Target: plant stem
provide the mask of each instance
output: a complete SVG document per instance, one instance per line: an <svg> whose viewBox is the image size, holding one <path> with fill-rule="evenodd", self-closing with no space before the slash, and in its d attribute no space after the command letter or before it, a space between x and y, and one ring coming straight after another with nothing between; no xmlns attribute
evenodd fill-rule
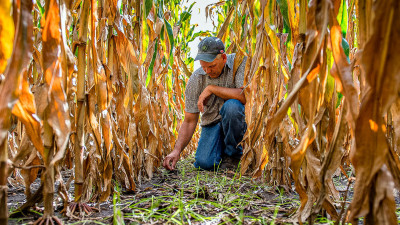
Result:
<svg viewBox="0 0 400 225"><path fill-rule="evenodd" d="M80 202L83 190L84 175L83 166L83 153L85 140L84 139L85 133L84 131L86 106L85 97L85 73L86 67L85 54L87 38L88 27L89 9L89 0L84 0L83 5L81 12L81 16L80 25L81 32L79 33L78 58L78 64L77 87L77 94L76 119L76 136L74 150L75 160L74 158L75 168L75 202Z"/></svg>
<svg viewBox="0 0 400 225"><path fill-rule="evenodd" d="M84 181L83 166L84 136L85 134L84 130L85 114L86 108L84 91L85 93L85 48L86 48L85 44L78 45L78 75L77 92L77 96L76 117L77 115L76 124L76 137L74 149L75 151L75 196L75 201L78 202L82 194L82 186Z"/></svg>
<svg viewBox="0 0 400 225"><path fill-rule="evenodd" d="M5 138L3 142L0 146L0 224L7 224L8 222L8 218L7 199L7 183L8 167L7 160L8 156L7 149L7 138Z"/></svg>
<svg viewBox="0 0 400 225"><path fill-rule="evenodd" d="M300 34L304 34L306 33L306 29L307 13L307 0L300 0L300 17L299 28L299 32Z"/></svg>
<svg viewBox="0 0 400 225"><path fill-rule="evenodd" d="M44 162L46 169L43 178L44 187L43 191L44 203L44 218L48 217L53 216L54 212L53 206L54 190L54 167L50 165L54 155L54 139L53 130L49 124L46 117L44 121Z"/></svg>

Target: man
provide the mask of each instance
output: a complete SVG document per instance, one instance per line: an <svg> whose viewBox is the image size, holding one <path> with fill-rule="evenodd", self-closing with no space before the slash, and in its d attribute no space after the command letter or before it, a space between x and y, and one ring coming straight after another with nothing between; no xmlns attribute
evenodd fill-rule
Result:
<svg viewBox="0 0 400 225"><path fill-rule="evenodd" d="M225 47L222 41L216 37L207 37L200 42L198 46L198 53L195 60L200 60L201 68L197 69L191 76L187 84L185 95L185 117L178 133L178 137L173 151L164 159L163 166L169 170L174 170L182 150L187 146L191 139L198 123L199 114L201 111L201 133L196 153L194 167L206 170L213 170L219 167L224 167L237 166L242 154L242 147L238 145L242 139L246 129L244 106L246 102L244 94L242 90L243 84L246 56L242 61L235 74L233 74L233 67L235 54L226 55L225 51ZM223 158L223 163L219 164Z"/></svg>

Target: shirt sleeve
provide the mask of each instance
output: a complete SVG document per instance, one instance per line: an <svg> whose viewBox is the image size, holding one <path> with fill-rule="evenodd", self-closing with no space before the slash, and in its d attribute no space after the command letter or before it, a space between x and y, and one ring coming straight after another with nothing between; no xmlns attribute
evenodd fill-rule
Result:
<svg viewBox="0 0 400 225"><path fill-rule="evenodd" d="M244 79L245 66L246 66L247 57L245 56L243 59L242 63L241 63L236 72L235 79L235 87L237 88L241 88L243 87Z"/></svg>
<svg viewBox="0 0 400 225"><path fill-rule="evenodd" d="M185 97L185 111L189 113L199 113L199 110L197 104L200 95L199 91L200 87L199 83L199 79L195 79L200 75L194 74L189 78L187 85L186 84Z"/></svg>

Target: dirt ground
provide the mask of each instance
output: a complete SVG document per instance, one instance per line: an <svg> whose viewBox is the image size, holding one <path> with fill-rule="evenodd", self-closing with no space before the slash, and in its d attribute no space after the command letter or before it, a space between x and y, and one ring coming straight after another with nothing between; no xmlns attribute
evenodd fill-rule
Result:
<svg viewBox="0 0 400 225"><path fill-rule="evenodd" d="M193 166L193 158L188 158L178 163L177 170L171 173L160 167L152 179L139 183L135 193L128 193L123 190L118 190L105 202L98 204L89 204L100 210L82 218L69 218L59 213L63 207L61 199L57 196L54 202L57 216L66 224L190 224L296 224L297 220L294 215L300 203L299 198L293 187L285 188L271 186L261 181L255 181L245 176L239 176L238 171L223 171L213 172L196 170ZM8 208L12 212L26 201L23 186L9 185L8 200ZM343 202L347 186L347 179L343 176L335 177L335 184L341 195L341 200L335 203L339 213L351 201L352 189L348 193L348 198ZM34 211L23 216L9 219L9 224L31 224L41 216L43 207L40 203ZM324 212L323 215L316 215L315 224L334 224ZM37 179L32 185L32 190L37 190L41 180ZM397 208L400 213L399 197L396 196ZM69 191L72 200L73 192L72 187Z"/></svg>

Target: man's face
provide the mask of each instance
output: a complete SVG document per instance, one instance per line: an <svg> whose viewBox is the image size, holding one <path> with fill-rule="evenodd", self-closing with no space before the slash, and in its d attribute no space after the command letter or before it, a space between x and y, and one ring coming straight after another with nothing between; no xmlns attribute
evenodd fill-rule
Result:
<svg viewBox="0 0 400 225"><path fill-rule="evenodd" d="M227 60L227 58L226 54L222 54L219 56L217 56L215 60L211 62L208 62L200 60L200 64L202 68L206 73L208 75L212 78L216 78L219 77L224 67Z"/></svg>

